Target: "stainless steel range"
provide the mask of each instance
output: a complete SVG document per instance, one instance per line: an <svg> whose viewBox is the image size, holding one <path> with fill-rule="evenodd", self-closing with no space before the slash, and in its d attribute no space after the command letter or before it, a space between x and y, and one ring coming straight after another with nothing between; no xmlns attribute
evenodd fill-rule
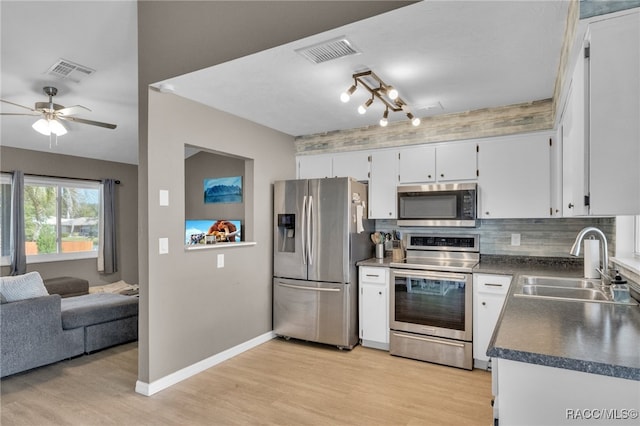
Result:
<svg viewBox="0 0 640 426"><path fill-rule="evenodd" d="M472 340L472 269L479 261L479 236L475 234L434 235L428 234L405 234L406 258L402 261L391 263L390 320L390 354L468 369L473 369Z"/></svg>

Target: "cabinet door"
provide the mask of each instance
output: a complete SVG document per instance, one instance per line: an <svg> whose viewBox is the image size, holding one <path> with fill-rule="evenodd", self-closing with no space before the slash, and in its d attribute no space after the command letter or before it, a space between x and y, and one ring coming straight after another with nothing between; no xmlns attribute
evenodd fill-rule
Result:
<svg viewBox="0 0 640 426"><path fill-rule="evenodd" d="M389 344L388 309L388 304L387 287L384 285L363 284L361 285L362 311L362 322L361 326L362 332L361 337L363 341L375 342L385 344Z"/></svg>
<svg viewBox="0 0 640 426"><path fill-rule="evenodd" d="M329 155L311 155L307 156L299 156L296 158L297 162L297 175L298 179L323 178L332 176L332 157Z"/></svg>
<svg viewBox="0 0 640 426"><path fill-rule="evenodd" d="M436 178L435 162L436 160L436 148L433 146L421 146L417 147L400 149L399 153L398 170L400 183L421 183L434 182Z"/></svg>
<svg viewBox="0 0 640 426"><path fill-rule="evenodd" d="M397 151L379 151L371 153L371 171L369 183L369 219L395 219L397 216L397 183L398 179L397 172Z"/></svg>
<svg viewBox="0 0 640 426"><path fill-rule="evenodd" d="M587 153L586 146L588 134L586 111L585 64L584 49L581 49L581 53L576 64L570 85L569 91L563 113L561 126L562 132L562 213L564 217L588 215L588 207L585 203L585 197L588 193L587 184Z"/></svg>
<svg viewBox="0 0 640 426"><path fill-rule="evenodd" d="M640 215L640 127L639 123L640 111L640 32L640 11L630 14L600 21L590 24L590 105L590 215Z"/></svg>
<svg viewBox="0 0 640 426"><path fill-rule="evenodd" d="M369 159L369 152L359 151L358 152L338 153L333 155L332 164L333 177L352 177L359 181L369 181L369 168L370 164Z"/></svg>
<svg viewBox="0 0 640 426"><path fill-rule="evenodd" d="M479 191L479 216L484 219L491 218L547 218L551 216L551 205L550 168L551 159L550 134L533 134L507 138L483 141L479 143L478 163L479 173L478 181Z"/></svg>
<svg viewBox="0 0 640 426"><path fill-rule="evenodd" d="M489 358L486 354L487 348L494 331L508 291L513 276L499 275L494 275L474 274L474 311L473 347L474 359L483 362L488 362Z"/></svg>
<svg viewBox="0 0 640 426"><path fill-rule="evenodd" d="M441 145L436 148L436 177L439 182L465 180L476 180L477 162L477 151L475 142L467 142L463 143L454 143L445 145Z"/></svg>

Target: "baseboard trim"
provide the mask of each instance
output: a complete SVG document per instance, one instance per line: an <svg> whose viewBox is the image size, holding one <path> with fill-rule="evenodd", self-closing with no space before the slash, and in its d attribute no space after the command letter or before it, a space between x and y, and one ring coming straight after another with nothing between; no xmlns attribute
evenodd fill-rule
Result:
<svg viewBox="0 0 640 426"><path fill-rule="evenodd" d="M238 345L177 371L150 383L143 382L139 380L136 382L135 391L145 396L150 396L220 363L236 356L248 350L258 346L276 337L275 332L271 331Z"/></svg>

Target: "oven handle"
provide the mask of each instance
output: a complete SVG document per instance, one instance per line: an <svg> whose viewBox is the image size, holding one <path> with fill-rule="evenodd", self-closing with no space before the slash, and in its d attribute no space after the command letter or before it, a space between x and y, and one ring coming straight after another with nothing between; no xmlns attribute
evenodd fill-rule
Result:
<svg viewBox="0 0 640 426"><path fill-rule="evenodd" d="M465 282L467 278L464 274L443 273L437 272L424 272L412 270L395 270L395 269L391 271L396 276L411 278L415 277L429 279L448 279L446 280Z"/></svg>
<svg viewBox="0 0 640 426"><path fill-rule="evenodd" d="M432 339L423 337L411 336L403 334L400 334L394 333L394 336L399 338L403 338L417 340L426 342L439 344L457 347L462 348L464 348L464 344L445 341Z"/></svg>

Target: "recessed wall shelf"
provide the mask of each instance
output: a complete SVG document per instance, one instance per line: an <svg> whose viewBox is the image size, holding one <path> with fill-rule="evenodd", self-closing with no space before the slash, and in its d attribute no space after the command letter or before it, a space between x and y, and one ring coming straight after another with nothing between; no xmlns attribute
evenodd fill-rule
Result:
<svg viewBox="0 0 640 426"><path fill-rule="evenodd" d="M185 247L185 251L205 250L212 249L226 249L240 247L255 246L258 242L247 241L245 242L236 242L209 244L187 245Z"/></svg>

